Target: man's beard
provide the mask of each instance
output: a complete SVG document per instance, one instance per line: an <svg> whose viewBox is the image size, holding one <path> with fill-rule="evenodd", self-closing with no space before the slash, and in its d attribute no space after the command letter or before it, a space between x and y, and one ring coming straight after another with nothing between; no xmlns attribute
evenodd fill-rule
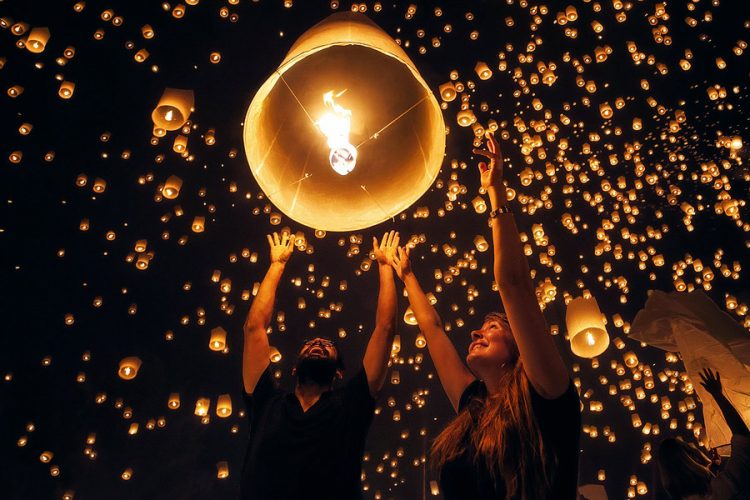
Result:
<svg viewBox="0 0 750 500"><path fill-rule="evenodd" d="M300 385L312 383L322 386L328 386L332 384L336 373L336 360L331 358L315 357L304 357L299 359L296 368L296 376Z"/></svg>

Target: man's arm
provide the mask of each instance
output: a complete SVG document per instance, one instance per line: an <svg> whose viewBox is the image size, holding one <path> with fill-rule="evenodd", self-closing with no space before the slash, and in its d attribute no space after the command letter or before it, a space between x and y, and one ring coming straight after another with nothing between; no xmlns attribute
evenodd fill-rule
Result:
<svg viewBox="0 0 750 500"><path fill-rule="evenodd" d="M531 279L527 260L522 251L519 234L512 213L502 213L491 219L494 257L494 276L498 286L501 299L529 381L538 394L547 399L556 399L565 392L569 384L569 375L551 336L538 304ZM493 136L488 135L488 151L473 150L474 152L490 158L490 164L480 163L479 167L482 186L487 190L493 211L507 206L506 190L503 181L503 158Z"/></svg>
<svg viewBox="0 0 750 500"><path fill-rule="evenodd" d="M268 240L270 248L271 263L254 299L244 325L243 372L243 380L246 393L252 394L259 379L269 364L270 349L267 334L273 313L276 291L284 270L293 250L292 240L287 233L282 233L281 238L276 232L273 236L269 235Z"/></svg>
<svg viewBox="0 0 750 500"><path fill-rule="evenodd" d="M388 256L399 240L398 233L392 231L384 235L379 246L376 238L373 238L374 253L378 264L379 278L379 291L375 322L375 326L367 346L363 361L365 371L371 396L375 398L381 390L385 380L388 362L395 333L396 325L397 296L393 273Z"/></svg>
<svg viewBox="0 0 750 500"><path fill-rule="evenodd" d="M408 251L399 248L393 264L399 277L403 280L409 297L409 301L420 329L425 336L429 352L441 383L454 409L458 411L461 396L467 387L475 378L464 363L452 342L444 331L441 319L421 287L411 268Z"/></svg>

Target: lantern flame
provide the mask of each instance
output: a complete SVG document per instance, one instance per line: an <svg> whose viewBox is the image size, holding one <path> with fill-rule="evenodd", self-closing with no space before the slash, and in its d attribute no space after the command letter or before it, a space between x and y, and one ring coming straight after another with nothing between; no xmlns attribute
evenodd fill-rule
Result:
<svg viewBox="0 0 750 500"><path fill-rule="evenodd" d="M324 103L333 111L325 113L316 124L327 139L327 143L330 149L329 162L334 171L341 175L347 175L355 168L357 156L357 150L349 141L349 136L351 125L351 111L334 102L334 98L340 97L346 90L334 95L333 91L326 92L323 97Z"/></svg>
<svg viewBox="0 0 750 500"><path fill-rule="evenodd" d="M585 335L586 335L586 341L587 345L592 346L596 345L596 341L594 337L590 331L587 331Z"/></svg>

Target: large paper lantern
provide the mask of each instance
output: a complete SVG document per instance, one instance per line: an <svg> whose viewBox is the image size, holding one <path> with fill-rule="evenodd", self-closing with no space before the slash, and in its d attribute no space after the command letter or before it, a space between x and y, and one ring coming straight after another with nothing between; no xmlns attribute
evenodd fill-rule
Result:
<svg viewBox="0 0 750 500"><path fill-rule="evenodd" d="M351 231L375 225L406 209L424 193L436 178L443 160L445 145L445 127L438 103L411 60L392 38L361 13L336 13L305 32L295 43L279 67L259 89L247 112L244 131L244 145L251 170L262 190L283 213L299 223L322 230Z"/></svg>
<svg viewBox="0 0 750 500"><path fill-rule="evenodd" d="M574 299L567 305L566 322L572 352L579 357L592 358L601 354L606 350L609 344L609 336L606 330L602 315L595 298L583 296Z"/></svg>

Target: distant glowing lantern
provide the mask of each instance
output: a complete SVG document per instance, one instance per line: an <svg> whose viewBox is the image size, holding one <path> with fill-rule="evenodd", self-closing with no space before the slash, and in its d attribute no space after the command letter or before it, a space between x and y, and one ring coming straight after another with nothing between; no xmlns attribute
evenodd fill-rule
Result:
<svg viewBox="0 0 750 500"><path fill-rule="evenodd" d="M216 413L220 418L225 418L229 417L232 413L232 407L231 398L229 394L218 395Z"/></svg>
<svg viewBox="0 0 750 500"><path fill-rule="evenodd" d="M286 215L298 222L320 230L350 231L375 225L406 209L426 191L435 179L442 163L445 146L445 128L439 104L411 60L392 38L361 13L343 12L332 15L303 34L295 43L279 67L260 88L249 107L245 121L244 144L251 171L271 202Z"/></svg>
<svg viewBox="0 0 750 500"><path fill-rule="evenodd" d="M485 62L480 61L476 63L475 68L474 67L476 73L481 80L488 80L492 75L492 71Z"/></svg>
<svg viewBox="0 0 750 500"><path fill-rule="evenodd" d="M30 30L25 46L27 50L33 53L39 53L43 52L50 37L50 32L48 28L44 27L37 27Z"/></svg>
<svg viewBox="0 0 750 500"><path fill-rule="evenodd" d="M417 325L417 320L412 308L409 306L406 310L404 314L404 322L409 325Z"/></svg>
<svg viewBox="0 0 750 500"><path fill-rule="evenodd" d="M139 357L127 357L121 360L119 366L118 374L122 379L127 380L131 380L136 377L142 363Z"/></svg>
<svg viewBox="0 0 750 500"><path fill-rule="evenodd" d="M169 131L177 130L183 126L194 108L194 94L192 90L185 90L181 89L167 88L165 90L152 114L152 119L156 127Z"/></svg>
<svg viewBox="0 0 750 500"><path fill-rule="evenodd" d="M164 187L162 191L164 198L169 199L174 199L178 197L182 183L182 179L175 175L171 175L165 182Z"/></svg>
<svg viewBox="0 0 750 500"><path fill-rule="evenodd" d="M226 461L221 461L217 463L217 478L220 479L224 479L228 477L229 477L229 469L228 462Z"/></svg>
<svg viewBox="0 0 750 500"><path fill-rule="evenodd" d="M567 306L566 321L572 352L578 356L586 358L591 358L602 354L607 348L609 344L609 337L596 300L592 297L579 297L572 300Z"/></svg>
<svg viewBox="0 0 750 500"><path fill-rule="evenodd" d="M210 399L206 398L199 398L196 402L194 413L197 416L204 417L208 414L210 407Z"/></svg>
<svg viewBox="0 0 750 500"><path fill-rule="evenodd" d="M401 339L399 334L394 335L394 336L391 348L391 353L392 355L396 355L400 352L401 346Z"/></svg>
<svg viewBox="0 0 750 500"><path fill-rule="evenodd" d="M226 338L227 334L226 330L221 327L216 327L211 330L210 342L209 343L209 348L214 351L222 351L226 346Z"/></svg>
<svg viewBox="0 0 750 500"><path fill-rule="evenodd" d="M476 248L479 252L484 252L489 248L489 244L488 243L483 235L476 235L473 241Z"/></svg>
<svg viewBox="0 0 750 500"><path fill-rule="evenodd" d="M269 346L269 358L271 362L276 363L280 362L282 358L282 354L280 352L275 346Z"/></svg>
<svg viewBox="0 0 750 500"><path fill-rule="evenodd" d="M169 397L168 404L168 408L172 410L177 410L180 406L180 397L179 393L171 393Z"/></svg>
<svg viewBox="0 0 750 500"><path fill-rule="evenodd" d="M638 359L635 353L631 351L629 351L623 355L624 362L627 367L632 368L638 365Z"/></svg>
<svg viewBox="0 0 750 500"><path fill-rule="evenodd" d="M192 226L192 228L193 232L200 233L204 231L205 229L205 217L201 216L196 216L193 221Z"/></svg>
<svg viewBox="0 0 750 500"><path fill-rule="evenodd" d="M469 109L465 109L458 112L456 117L459 125L463 127L468 127L475 123L477 119L473 111Z"/></svg>
<svg viewBox="0 0 750 500"><path fill-rule="evenodd" d="M60 86L58 90L58 94L60 98L67 99L71 98L74 92L75 87L75 83L67 81L63 81Z"/></svg>
<svg viewBox="0 0 750 500"><path fill-rule="evenodd" d="M452 82L448 82L439 86L438 90L442 100L448 102L454 101L457 96L456 88Z"/></svg>

